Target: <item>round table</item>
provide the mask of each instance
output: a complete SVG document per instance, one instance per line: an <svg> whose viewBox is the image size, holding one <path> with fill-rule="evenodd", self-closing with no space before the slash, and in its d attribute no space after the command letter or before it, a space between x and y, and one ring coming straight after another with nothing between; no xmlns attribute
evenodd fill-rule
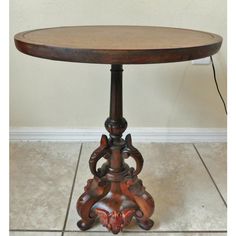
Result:
<svg viewBox="0 0 236 236"><path fill-rule="evenodd" d="M73 26L69 27L63 27L33 30L20 33L15 35L15 44L18 50L29 55L53 60L88 63L111 64L111 82L110 105L110 114L105 123L105 127L109 134L109 139L106 135L102 135L100 145L92 154L89 160L89 165L93 178L89 179L83 193L79 198L77 202L77 210L82 219L77 224L82 231L91 228L98 216L100 222L115 234L121 231L131 220L134 217L141 228L147 230L152 227L153 222L150 218L154 210L154 202L152 197L145 189L141 180L136 176L141 172L143 165L143 158L141 154L132 144L131 136L129 133L123 140L122 133L127 129L127 122L123 116L122 91L122 80L123 64L135 64L162 63L184 61L206 57L214 54L220 49L222 42L222 37L216 34L199 31L175 28L147 26ZM131 157L136 161L136 168L129 167L125 162L125 159ZM97 168L97 163L101 158L105 158L106 162L99 168Z"/></svg>

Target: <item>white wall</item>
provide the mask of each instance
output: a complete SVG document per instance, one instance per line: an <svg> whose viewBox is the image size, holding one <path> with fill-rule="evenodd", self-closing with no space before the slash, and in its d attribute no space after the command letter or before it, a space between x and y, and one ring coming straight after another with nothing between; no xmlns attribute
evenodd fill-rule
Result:
<svg viewBox="0 0 236 236"><path fill-rule="evenodd" d="M208 31L222 35L224 39L222 48L218 54L214 56L219 84L225 98L226 95L226 1L222 0L132 0L125 1L119 0L39 0L35 1L29 0L11 0L10 5L10 117L11 127L65 127L70 128L101 127L108 115L110 76L109 65L82 64L51 61L32 57L22 54L15 49L13 38L14 34L21 31L39 28L68 25L118 24L123 25L154 25L180 27ZM226 119L223 108L213 81L211 66L193 66L189 61L179 63L124 66L124 115L131 127L161 127L222 128L226 127Z"/></svg>

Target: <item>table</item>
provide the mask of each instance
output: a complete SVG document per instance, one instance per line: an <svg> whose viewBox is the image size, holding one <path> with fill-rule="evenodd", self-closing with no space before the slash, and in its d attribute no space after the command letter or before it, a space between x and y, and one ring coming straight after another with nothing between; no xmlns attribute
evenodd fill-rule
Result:
<svg viewBox="0 0 236 236"><path fill-rule="evenodd" d="M89 165L93 178L88 180L83 193L79 198L77 202L77 211L81 218L76 225L82 230L86 230L92 227L97 217L98 217L102 225L115 234L119 233L124 227L128 225L133 217L136 219L138 225L143 229L148 230L153 226L153 222L150 218L154 211L154 200L146 190L138 176L142 169L144 160L140 152L133 146L130 133L123 140L122 135L127 127L127 122L123 116L122 85L122 80L123 64L138 64L157 63L178 62L206 57L214 54L220 49L222 42L222 37L216 34L199 31L175 28L147 26L73 26L69 27L63 27L33 30L20 33L15 35L15 44L18 50L29 55L54 60L74 62L88 63L111 64L110 114L105 123L105 127L109 134L109 138L103 134L101 138L100 145L92 154L89 160ZM131 157L136 161L136 168L129 167L124 160ZM97 168L97 163L101 158L105 158L106 162L99 168Z"/></svg>

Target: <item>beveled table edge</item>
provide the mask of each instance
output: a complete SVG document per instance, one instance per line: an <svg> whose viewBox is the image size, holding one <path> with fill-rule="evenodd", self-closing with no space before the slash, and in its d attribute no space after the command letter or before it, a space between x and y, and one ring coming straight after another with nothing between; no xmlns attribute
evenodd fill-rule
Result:
<svg viewBox="0 0 236 236"><path fill-rule="evenodd" d="M221 46L223 39L220 35L208 32L190 29L169 27L149 26L140 26L143 27L154 27L176 29L185 30L209 34L216 38L216 42L193 47L172 48L152 49L108 49L76 48L68 47L68 48L42 44L36 43L30 43L23 39L23 35L26 33L41 30L58 28L71 27L77 27L75 26L65 26L59 27L45 28L33 30L25 31L19 33L14 36L15 45L18 50L25 54L41 58L52 60L72 62L86 63L105 64L146 64L161 63L178 62L192 60L206 57L214 54L218 52ZM137 26L135 25L114 25L117 26ZM81 27L88 27L93 25L84 26L78 26Z"/></svg>

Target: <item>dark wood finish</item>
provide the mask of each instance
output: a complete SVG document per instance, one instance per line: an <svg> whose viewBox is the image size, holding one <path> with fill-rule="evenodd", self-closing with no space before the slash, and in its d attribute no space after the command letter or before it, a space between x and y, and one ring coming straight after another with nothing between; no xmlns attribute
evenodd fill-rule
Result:
<svg viewBox="0 0 236 236"><path fill-rule="evenodd" d="M145 26L73 26L71 27L62 27L36 30L23 32L15 35L15 43L17 48L22 52L33 56L55 60L75 62L111 64L134 64L161 63L183 61L201 58L215 54L220 48L223 38L215 34L199 31L183 29L163 27Z"/></svg>
<svg viewBox="0 0 236 236"><path fill-rule="evenodd" d="M143 165L143 158L141 154L132 144L130 133L122 140L122 134L125 130L127 126L127 121L123 118L122 107L122 65L112 65L111 72L111 85L110 108L110 115L104 124L110 135L109 140L106 135L102 135L100 145L92 154L89 161L89 166L94 178L89 180L85 188L85 192L81 195L77 202L77 210L81 218L77 225L82 230L88 230L94 223L97 216L100 220L101 224L113 233L116 234L122 230L125 226L129 224L132 218L135 217L139 226L144 229L148 230L152 227L153 221L149 218L152 214L154 210L154 202L150 194L146 192L141 180L136 176L141 172ZM136 165L136 169L129 167L124 160L130 157L134 158ZM102 167L97 169L96 164L102 158L106 158L106 163Z"/></svg>
<svg viewBox="0 0 236 236"><path fill-rule="evenodd" d="M81 230L86 230L92 227L97 217L103 225L115 234L121 231L134 217L141 228L147 230L152 227L153 222L150 218L154 210L154 202L150 194L146 192L142 182L137 176L141 172L143 165L143 158L141 154L132 144L131 136L129 133L124 140L121 136L127 127L127 122L123 116L122 103L122 64L134 64L157 63L173 62L191 60L209 56L215 54L219 49L222 43L222 38L215 34L198 31L182 29L162 27L134 26L76 26L72 27L61 27L23 32L15 35L15 43L17 48L22 52L33 56L55 60L75 62L112 64L111 74L110 114L105 123L105 127L109 134L109 139L106 135L102 135L100 145L92 154L89 161L89 165L93 178L88 181L83 193L77 201L77 210L82 219L77 224ZM129 167L124 160L132 156L136 163L136 168ZM97 168L97 163L102 157L107 161L99 168Z"/></svg>

